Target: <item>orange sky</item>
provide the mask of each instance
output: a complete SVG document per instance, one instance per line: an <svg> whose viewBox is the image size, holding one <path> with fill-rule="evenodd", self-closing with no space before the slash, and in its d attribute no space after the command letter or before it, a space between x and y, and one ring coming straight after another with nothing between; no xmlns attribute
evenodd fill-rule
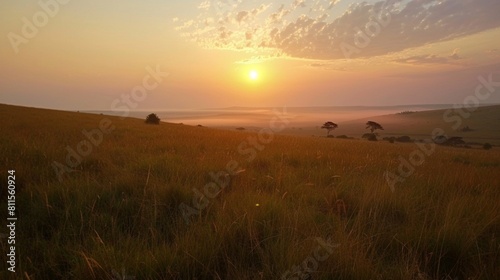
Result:
<svg viewBox="0 0 500 280"><path fill-rule="evenodd" d="M4 35L0 43L0 103L72 110L109 110L115 100L127 95L143 83L148 67L169 73L133 108L138 110L238 106L286 106L391 105L398 104L462 103L464 98L473 93L479 83L478 75L500 82L500 2L496 0L456 1L406 0L368 1L364 2L341 0L240 1L236 0L198 1L118 1L25 0L2 2L0 9L0 33ZM484 103L500 103L500 94L494 94ZM258 80L248 79L251 70L258 71Z"/></svg>

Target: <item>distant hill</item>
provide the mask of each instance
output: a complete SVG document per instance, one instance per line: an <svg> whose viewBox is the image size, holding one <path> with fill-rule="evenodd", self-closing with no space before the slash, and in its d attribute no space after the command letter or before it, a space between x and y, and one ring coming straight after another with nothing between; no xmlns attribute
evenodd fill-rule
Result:
<svg viewBox="0 0 500 280"><path fill-rule="evenodd" d="M401 114L394 114L377 116L339 123L339 127L334 134L343 134L360 135L366 132L365 128L365 124L368 120L375 121L381 124L386 129L379 134L386 136L407 135L413 138L420 139L430 138L434 129L439 128L443 129L447 135L463 137L465 141L490 142L500 145L500 105L480 107L473 113L463 112L467 118L462 117L458 111L440 110L434 110Z"/></svg>

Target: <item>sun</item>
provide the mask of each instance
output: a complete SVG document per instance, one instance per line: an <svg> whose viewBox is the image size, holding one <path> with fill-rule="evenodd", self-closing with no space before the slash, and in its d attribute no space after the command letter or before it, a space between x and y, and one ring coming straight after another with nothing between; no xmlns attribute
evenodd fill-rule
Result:
<svg viewBox="0 0 500 280"><path fill-rule="evenodd" d="M255 70L251 70L249 73L249 77L250 79L255 81L256 80L259 78L259 73Z"/></svg>

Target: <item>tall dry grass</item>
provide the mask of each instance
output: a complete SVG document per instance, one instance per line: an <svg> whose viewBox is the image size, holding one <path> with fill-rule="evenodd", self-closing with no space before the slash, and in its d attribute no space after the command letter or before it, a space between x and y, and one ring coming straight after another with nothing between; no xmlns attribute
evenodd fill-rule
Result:
<svg viewBox="0 0 500 280"><path fill-rule="evenodd" d="M83 139L81 129L94 129L104 116L33 109L0 105L0 171L16 169L19 225L17 229L18 271L15 275L1 270L1 279L114 279L123 272L138 279L277 279L312 255L319 237L340 244L310 275L311 279L495 279L500 273L500 219L500 152L496 149L488 151L439 147L414 174L392 192L384 180L383 172L397 168L399 155L408 156L416 145L304 137L278 136L251 162L238 153L238 145L253 133L227 131L163 123L159 126L147 126L142 120L110 118L116 128L77 168L60 182L51 167L53 161L64 162L66 145L74 146ZM212 180L208 173L222 171L230 160L236 160L245 171L233 177L230 184L186 225L179 207L181 203L192 205L194 187L200 190ZM1 209L5 209L5 180L2 179ZM8 252L5 239L1 239L1 252ZM1 210L1 219L5 221L7 211ZM1 262L6 267L6 255L2 253Z"/></svg>

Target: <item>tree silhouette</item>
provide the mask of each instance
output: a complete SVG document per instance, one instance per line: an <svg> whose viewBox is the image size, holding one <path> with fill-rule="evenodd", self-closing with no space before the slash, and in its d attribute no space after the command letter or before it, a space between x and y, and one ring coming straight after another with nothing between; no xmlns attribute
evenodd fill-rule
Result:
<svg viewBox="0 0 500 280"><path fill-rule="evenodd" d="M330 121L326 122L325 122L321 128L327 130L327 137L331 134L329 133L338 127L338 125L337 124Z"/></svg>
<svg viewBox="0 0 500 280"><path fill-rule="evenodd" d="M160 118L155 114L153 113L148 115L145 121L148 124L158 124L156 125L160 124Z"/></svg>
<svg viewBox="0 0 500 280"><path fill-rule="evenodd" d="M384 129L379 123L371 121L369 121L365 124L367 125L366 129L370 129L371 133L373 134L375 130L384 130Z"/></svg>

